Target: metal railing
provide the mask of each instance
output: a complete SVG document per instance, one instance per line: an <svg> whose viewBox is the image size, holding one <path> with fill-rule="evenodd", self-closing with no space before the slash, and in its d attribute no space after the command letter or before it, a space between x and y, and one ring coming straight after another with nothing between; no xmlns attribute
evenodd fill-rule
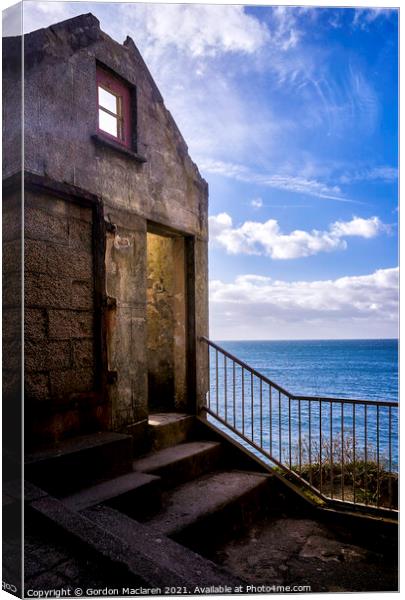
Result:
<svg viewBox="0 0 405 600"><path fill-rule="evenodd" d="M305 396L294 395L207 338L201 338L207 347L209 367L209 381L206 406L202 409L222 428L233 436L260 458L272 466L276 466L290 479L306 487L325 501L393 511L398 508L398 406L397 402Z"/></svg>

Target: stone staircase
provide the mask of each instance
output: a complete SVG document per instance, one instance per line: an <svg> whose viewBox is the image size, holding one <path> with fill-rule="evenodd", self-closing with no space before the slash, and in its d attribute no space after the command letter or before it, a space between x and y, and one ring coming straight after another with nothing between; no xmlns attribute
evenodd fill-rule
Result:
<svg viewBox="0 0 405 600"><path fill-rule="evenodd" d="M267 507L270 494L269 481L272 477L265 473L232 469L227 460L221 442L204 440L188 441L193 434L192 426L193 418L187 416L161 415L153 416L150 422L154 448L160 448L135 461L134 468L137 472L161 477L162 500L160 510L146 518L144 522L165 535L199 551L206 548L210 543L234 534L238 530L246 529L256 517L263 514L263 507Z"/></svg>
<svg viewBox="0 0 405 600"><path fill-rule="evenodd" d="M196 552L203 552L214 541L225 540L248 527L263 511L268 504L270 475L254 471L233 469L229 464L221 442L198 438L195 417L182 414L154 414L149 419L150 451L142 457L132 458L132 438L119 434L101 433L72 440L27 457L26 474L32 484L27 495L28 515L33 519L45 520L51 530L63 531L73 543L87 546L91 554L106 561L109 573L125 573L124 580L154 587L162 585L237 585L242 583L233 575Z"/></svg>
<svg viewBox="0 0 405 600"><path fill-rule="evenodd" d="M372 577L373 567L368 567L370 560L384 562L378 553L382 538L379 532L379 522L368 519L361 525L358 517L336 513L330 516L327 510L308 504L297 491L262 467L236 444L191 416L182 414L153 414L149 422L149 453L133 458L131 436L103 433L80 437L27 457L25 494L26 536L28 540L25 580L27 589L56 589L63 586L82 587L147 588L194 593L195 586L207 588L209 593L242 589L246 582L288 584L291 580L310 583L315 591L331 591L328 560L342 562L341 578L346 573L345 589L395 589L395 562L389 541L381 582ZM19 487L10 485L6 491L6 515L10 515ZM363 547L366 536L377 539L377 550L370 554ZM351 539L356 529L359 546Z"/></svg>
<svg viewBox="0 0 405 600"><path fill-rule="evenodd" d="M353 589L395 589L395 569L391 551L384 567L385 580L374 581L367 566L371 555L365 553L362 544L367 535L381 541L378 522L369 519L362 525L357 517L334 513L331 517L326 510L312 505L275 474L270 474L236 444L193 417L183 414L152 414L149 421L149 452L133 459L132 438L121 434L99 433L70 440L27 457L26 476L30 481L25 488L26 535L29 542L26 567L26 589L45 589L44 582L51 588L64 587L106 586L173 590L180 587L193 594L195 586L220 590L227 586L233 591L248 582L265 583L289 583L289 575L296 575L294 580L313 583L313 590L328 590L328 563L323 555L343 562L347 581L345 589L350 590L353 580ZM5 515L11 515L14 501L18 494L18 486L7 486ZM361 546L354 546L349 536L358 528ZM320 575L324 576L325 584L317 584ZM325 524L327 519L335 524L332 528ZM316 541L321 549L312 550Z"/></svg>

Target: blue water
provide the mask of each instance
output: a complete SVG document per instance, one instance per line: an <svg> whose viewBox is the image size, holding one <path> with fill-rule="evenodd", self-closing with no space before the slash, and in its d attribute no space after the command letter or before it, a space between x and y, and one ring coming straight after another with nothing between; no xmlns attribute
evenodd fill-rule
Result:
<svg viewBox="0 0 405 600"><path fill-rule="evenodd" d="M377 400L398 400L398 341L394 339L387 340L340 340L280 341L219 341L218 344L290 392L297 395L315 395Z"/></svg>
<svg viewBox="0 0 405 600"><path fill-rule="evenodd" d="M275 458L284 464L302 459L306 461L309 446L316 453L320 445L319 436L321 432L323 446L331 447L336 440L355 440L357 457L378 458L390 471L398 468L398 412L395 408L358 405L347 404L343 406L325 402L292 400L262 382L239 367L233 368L232 361L210 349L210 388L209 401L211 409L257 445L265 449ZM344 398L398 402L398 340L312 340L308 341L217 341L219 345L258 371L293 395ZM353 452L352 446L347 452Z"/></svg>

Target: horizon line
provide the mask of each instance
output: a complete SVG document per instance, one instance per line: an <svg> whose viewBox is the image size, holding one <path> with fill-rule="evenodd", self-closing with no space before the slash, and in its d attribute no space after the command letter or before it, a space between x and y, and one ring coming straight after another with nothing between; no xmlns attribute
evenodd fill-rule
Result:
<svg viewBox="0 0 405 600"><path fill-rule="evenodd" d="M376 338L271 338L263 338L257 339L249 338L238 339L212 338L213 341L234 342L262 342L285 341L297 342L318 341L394 341L399 341L399 335L398 337Z"/></svg>

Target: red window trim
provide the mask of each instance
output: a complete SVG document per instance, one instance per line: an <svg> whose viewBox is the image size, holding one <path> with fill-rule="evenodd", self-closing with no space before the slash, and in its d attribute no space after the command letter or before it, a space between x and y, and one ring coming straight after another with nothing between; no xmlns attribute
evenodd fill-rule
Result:
<svg viewBox="0 0 405 600"><path fill-rule="evenodd" d="M104 136L130 149L132 145L131 92L129 87L123 82L105 70L100 67L97 67L96 75L97 91L97 113L98 131L99 135ZM121 98L122 133L122 137L114 136L99 128L99 86L113 93Z"/></svg>

